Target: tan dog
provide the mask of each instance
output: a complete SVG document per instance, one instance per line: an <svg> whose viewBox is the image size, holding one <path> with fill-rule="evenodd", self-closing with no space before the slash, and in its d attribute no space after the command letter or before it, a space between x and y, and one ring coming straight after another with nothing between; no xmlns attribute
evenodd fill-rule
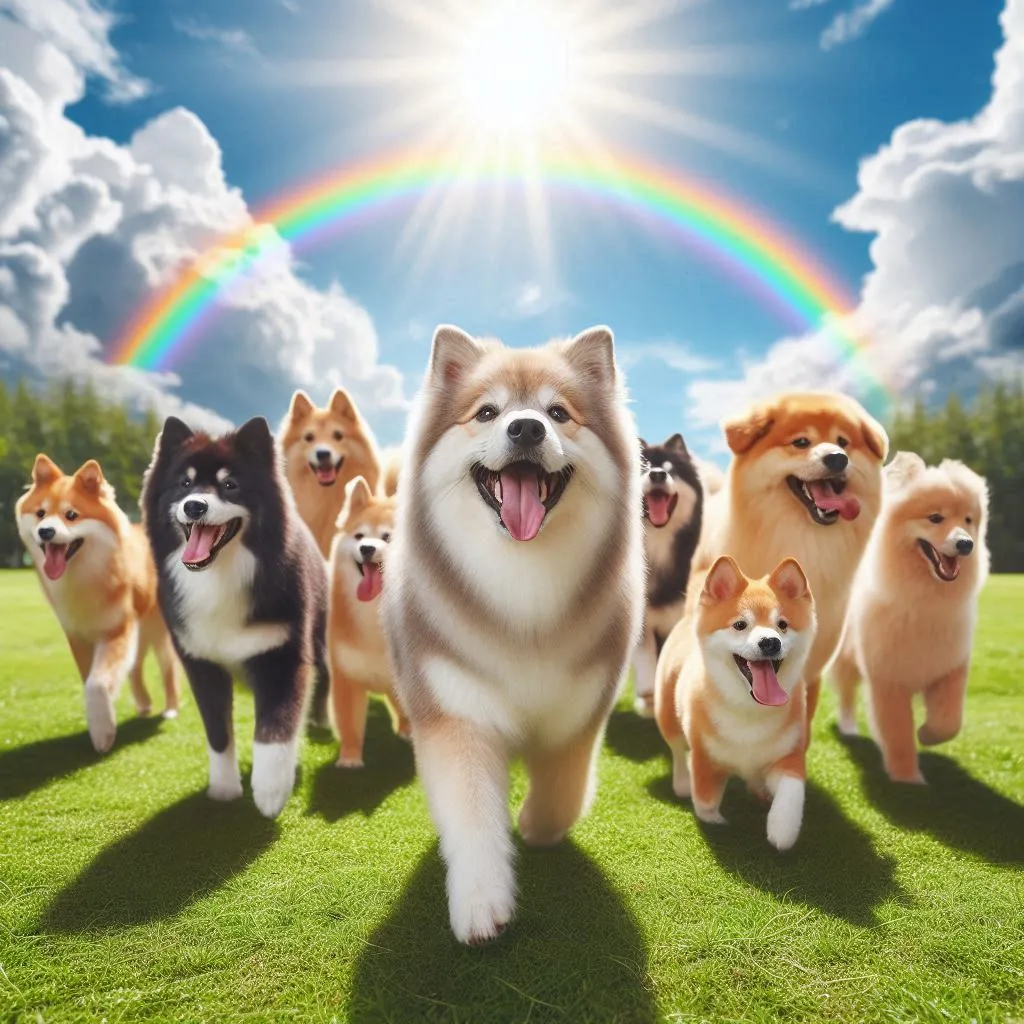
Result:
<svg viewBox="0 0 1024 1024"><path fill-rule="evenodd" d="M395 522L395 498L375 496L362 476L349 483L331 553L330 574L331 580L327 632L334 723L341 741L337 763L339 767L362 767L369 693L385 694L392 709L395 728L399 735L409 737L409 725L394 693L392 675L379 616L385 561Z"/></svg>
<svg viewBox="0 0 1024 1024"><path fill-rule="evenodd" d="M279 431L278 440L284 455L287 480L294 495L300 516L308 525L325 559L329 557L337 521L345 496L345 484L357 476L363 476L372 490L376 491L380 474L377 446L370 429L345 389L335 389L326 408L317 408L303 390L295 391L288 412Z"/></svg>
<svg viewBox="0 0 1024 1024"><path fill-rule="evenodd" d="M989 557L986 542L988 492L985 480L960 462L948 460L929 468L918 455L902 451L885 470L885 490L881 515L857 576L841 650L831 670L840 691L840 729L847 734L856 734L855 703L857 681L863 677L869 686L871 727L881 747L886 770L893 781L923 783L914 739L912 698L922 694L927 718L916 734L923 745L937 744L953 738L960 731L979 595L988 573Z"/></svg>
<svg viewBox="0 0 1024 1024"><path fill-rule="evenodd" d="M179 704L176 661L171 640L157 603L157 578L143 528L132 524L118 505L97 461L89 460L73 475L66 475L43 453L35 459L30 489L17 502L15 513L20 536L31 557L44 592L63 629L85 687L86 718L93 747L103 753L112 747L116 733L115 699L126 676L130 677L133 698L139 715L150 714L151 702L143 679L143 661L151 648L159 663L165 698L164 718L175 718Z"/></svg>
<svg viewBox="0 0 1024 1024"><path fill-rule="evenodd" d="M655 704L658 727L673 753L673 789L679 797L692 796L696 816L708 823L725 823L719 808L729 776L742 777L753 791L770 793L773 800L767 823L768 840L778 849L791 848L801 829L805 784L805 693L801 680L815 634L814 601L800 565L792 558L783 560L768 577L749 580L730 557L724 556L715 562L704 581L694 622L677 624L670 634L658 663Z"/></svg>
<svg viewBox="0 0 1024 1024"><path fill-rule="evenodd" d="M819 696L821 674L833 656L840 639L852 581L881 506L881 468L889 448L885 430L854 399L836 393L787 393L752 406L745 414L723 424L726 438L733 455L724 486L706 501L703 533L694 561L694 573L705 571L719 555L728 554L754 578L768 574L784 557L795 557L805 572L816 601L817 635L806 665L808 734ZM698 576L689 590L695 602L702 584Z"/></svg>

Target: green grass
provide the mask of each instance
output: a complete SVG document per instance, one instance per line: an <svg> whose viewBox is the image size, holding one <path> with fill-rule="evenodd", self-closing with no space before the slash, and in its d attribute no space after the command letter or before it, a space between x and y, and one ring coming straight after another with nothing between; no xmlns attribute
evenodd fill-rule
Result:
<svg viewBox="0 0 1024 1024"><path fill-rule="evenodd" d="M610 723L596 808L560 849L519 852L520 911L512 930L492 948L464 950L450 936L437 847L408 746L391 736L381 707L374 707L363 773L341 773L333 767L334 746L323 737L305 744L297 792L277 822L263 820L247 797L227 807L205 799L206 753L199 719L190 696L177 723L132 719L127 693L120 700L121 727L113 752L101 758L89 746L71 656L31 574L0 572L0 1019L37 1021L108 1020L567 1021L1024 1021L1024 692L1021 688L1024 578L994 577L984 596L964 733L940 752L921 757L929 789L890 786L869 741L841 743L833 730L834 703L828 694L816 723L804 831L796 849L780 856L766 844L764 814L737 786L726 795L727 828L705 830L670 793L665 754L654 725L620 709ZM251 699L238 696L239 736L251 736ZM514 797L523 798L523 778L515 774Z"/></svg>

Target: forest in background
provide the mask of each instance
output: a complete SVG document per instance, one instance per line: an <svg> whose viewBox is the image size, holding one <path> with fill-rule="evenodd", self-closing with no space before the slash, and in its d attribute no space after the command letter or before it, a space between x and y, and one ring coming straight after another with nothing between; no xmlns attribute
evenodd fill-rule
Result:
<svg viewBox="0 0 1024 1024"><path fill-rule="evenodd" d="M14 520L14 507L29 480L35 455L44 451L66 472L72 472L88 459L96 458L116 492L119 502L133 520L139 517L138 503L142 474L148 465L161 421L152 410L141 417L100 397L91 386L77 387L70 380L38 391L22 380L12 387L0 379L0 565L13 566L24 564L24 552ZM888 425L892 451L913 450L931 464L946 458L959 458L988 479L991 496L989 539L994 572L1024 572L1024 385L1001 385L981 393L966 407L953 395L941 408L929 409L922 401L897 413Z"/></svg>

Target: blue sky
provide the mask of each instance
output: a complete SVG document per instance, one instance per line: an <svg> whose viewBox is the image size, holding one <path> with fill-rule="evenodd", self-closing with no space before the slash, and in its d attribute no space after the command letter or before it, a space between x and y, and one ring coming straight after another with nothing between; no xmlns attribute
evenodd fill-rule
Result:
<svg viewBox="0 0 1024 1024"><path fill-rule="evenodd" d="M906 256L947 223L940 199L974 178L965 170L934 195L891 188L893 174L927 181L928 161L964 151L957 129L993 103L993 63L1015 0L708 0L662 5L659 17L615 33L606 51L701 56L703 74L638 75L613 82L627 94L728 131L745 153L621 114L589 112L601 142L693 175L766 215L830 271L886 330L886 352L906 351L885 370L905 393L973 389L978 352L989 346L989 376L1009 372L1006 355L984 331L994 317L1014 313L1021 257L1010 249L960 296L937 286L956 274L947 266L917 268ZM277 421L295 384L322 400L334 382L351 385L384 444L400 441L406 401L420 381L434 324L445 320L522 346L604 321L614 327L641 432L654 439L681 429L699 451L715 457L720 447L715 415L759 390L791 384L790 366L815 369L800 385L847 386L809 330L805 337L695 253L615 212L569 201L551 210L552 269L541 262L520 215L507 217L496 234L489 209L477 207L462 231L448 229L424 267L412 266L423 237L400 249L409 210L401 210L294 257L277 281L282 305L242 298L201 336L170 378L127 378L100 371L111 387L207 410L233 422L260 412ZM217 236L213 226L322 172L415 140L431 127L425 120L388 134L380 126L419 95L416 82L343 83L337 70L386 58L458 57L457 46L432 36L405 13L411 4L291 0L121 1L111 12L90 0L34 0L36 9L98 11L105 25L87 24L93 49L29 12L27 0L0 0L0 14L62 51L81 76L80 97L69 86L39 124L71 122L139 162L156 152L153 189L174 197L147 209L141 183L126 202L92 155L67 160L70 180L98 173L97 193L114 213L59 257L64 303L35 347L53 353L53 331L95 338L90 357L96 363L127 313L172 274L174 265ZM40 195L7 232L9 242L39 244ZM9 375L31 363L5 323L0 286L0 345ZM1020 200L1020 180L1003 177L1007 194L980 219L997 224ZM900 125L939 125L925 143L909 132L899 146L890 144ZM1009 282L996 304L979 305L971 296L996 280ZM591 26L630 5L589 2ZM189 199L188 169L210 160L196 189L209 199ZM872 159L878 181L858 182L858 167ZM11 299L13 313L32 338L31 318ZM851 212L838 224L832 213L844 203ZM989 134L968 145L990 152ZM14 89L7 103L29 102Z"/></svg>

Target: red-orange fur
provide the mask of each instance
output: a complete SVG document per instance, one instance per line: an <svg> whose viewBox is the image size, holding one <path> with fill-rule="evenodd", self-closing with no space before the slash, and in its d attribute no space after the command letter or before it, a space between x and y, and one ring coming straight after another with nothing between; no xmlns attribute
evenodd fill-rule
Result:
<svg viewBox="0 0 1024 1024"><path fill-rule="evenodd" d="M103 524L114 542L108 553L100 539L89 537L59 580L51 582L40 570L38 544L28 546L45 595L61 623L83 682L101 680L114 698L126 672L130 675L133 698L140 714L148 714L152 707L144 684L142 666L147 651L152 648L160 665L165 697L165 713L175 714L179 703L176 664L170 637L157 603L155 570L142 527L131 523L115 502L115 495L95 460L88 460L74 475L65 475L44 453L36 456L31 484L14 509L23 538L32 531L38 510L65 516L69 509L78 514L75 522ZM129 663L125 662L136 629L138 637L137 656Z"/></svg>

